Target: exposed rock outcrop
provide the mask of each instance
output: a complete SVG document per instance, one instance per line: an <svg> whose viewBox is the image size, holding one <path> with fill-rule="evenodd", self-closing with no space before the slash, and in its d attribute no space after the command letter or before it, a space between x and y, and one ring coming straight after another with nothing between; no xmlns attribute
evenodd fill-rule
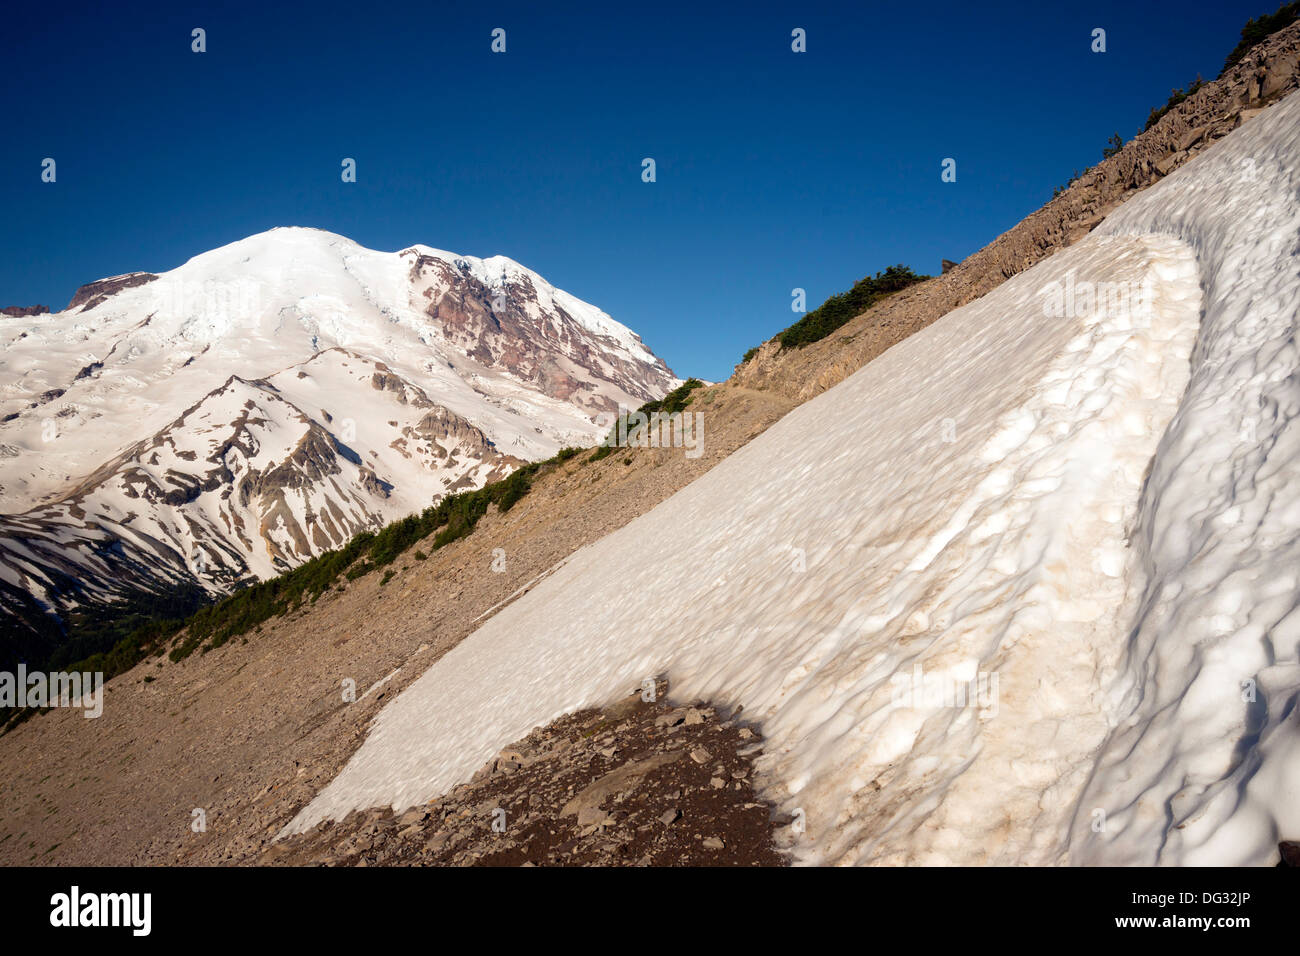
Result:
<svg viewBox="0 0 1300 956"><path fill-rule="evenodd" d="M598 411L616 411L618 403L598 387L604 381L644 402L662 394L676 383L671 371L659 358L639 363L602 341L602 333L586 326L553 296L545 302L532 278L522 270L504 272L491 286L468 267L410 248L401 254L410 261L410 280L426 301L424 311L452 342L478 362L536 384L544 394Z"/></svg>
<svg viewBox="0 0 1300 956"><path fill-rule="evenodd" d="M78 288L67 307L68 311L82 305L81 311L85 312L96 307L108 298L121 290L140 286L157 279L158 275L145 272L137 272L103 279L86 284Z"/></svg>
<svg viewBox="0 0 1300 956"><path fill-rule="evenodd" d="M357 425L322 414L320 421L292 402L275 380L249 380L233 375L157 433L103 464L63 495L25 512L0 516L0 567L7 567L23 588L0 589L0 610L19 619L28 630L58 629L58 618L77 607L192 582L215 594L269 572L288 570L326 550L340 547L360 531L374 531L449 494L504 477L523 460L501 453L480 429L386 367L338 348L319 355L303 367L320 375L323 366L361 365L398 420L367 424L372 431L384 426L394 437L389 446L411 465L421 484L398 488L395 477L378 459L364 458L348 444L347 432ZM277 379L282 386L303 381L296 367ZM22 589L40 596L38 621ZM62 390L51 390L43 401L58 399Z"/></svg>

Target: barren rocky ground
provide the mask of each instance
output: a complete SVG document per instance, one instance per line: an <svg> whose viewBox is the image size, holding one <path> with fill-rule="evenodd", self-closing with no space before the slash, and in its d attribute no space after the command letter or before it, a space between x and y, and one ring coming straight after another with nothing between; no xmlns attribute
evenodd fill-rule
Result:
<svg viewBox="0 0 1300 956"><path fill-rule="evenodd" d="M607 708L569 714L505 748L470 780L439 798L398 815L384 808L350 814L347 818L273 844L256 862L280 865L370 866L375 865L674 865L733 866L784 865L778 846L792 821L778 818L770 805L755 794L752 761L763 745L757 731L736 715L724 716L703 702L678 707L668 702L666 682L660 681L652 701L641 689Z"/></svg>

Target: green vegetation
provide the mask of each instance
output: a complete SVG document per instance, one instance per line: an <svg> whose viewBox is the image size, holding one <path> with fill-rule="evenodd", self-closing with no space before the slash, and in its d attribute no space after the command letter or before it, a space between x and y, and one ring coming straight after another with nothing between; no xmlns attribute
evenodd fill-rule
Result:
<svg viewBox="0 0 1300 956"><path fill-rule="evenodd" d="M884 298L908 286L931 277L915 273L907 266L898 264L859 281L849 291L830 297L820 306L774 337L780 343L781 349L800 348L826 337ZM745 351L740 364L745 364L759 352L760 345Z"/></svg>
<svg viewBox="0 0 1300 956"><path fill-rule="evenodd" d="M1065 185L1056 187L1054 190L1052 198L1054 199L1066 192L1073 183L1079 179L1080 174L1077 169L1073 171L1072 175Z"/></svg>
<svg viewBox="0 0 1300 956"><path fill-rule="evenodd" d="M1171 91L1171 96L1165 105L1157 109L1152 109L1141 132L1146 132L1156 125L1163 116L1205 85L1199 74L1186 90L1177 88Z"/></svg>
<svg viewBox="0 0 1300 956"><path fill-rule="evenodd" d="M88 623L93 616L88 612L86 628L96 641L134 625L106 651L95 653L59 669L103 673L105 681L168 649L170 659L178 662L198 650L206 653L276 617L315 601L342 577L351 581L392 563L412 545L432 535L430 550L436 550L470 534L490 505L505 513L528 493L537 474L575 457L582 449L568 447L546 461L524 465L505 478L478 489L449 496L435 505L374 532L361 532L341 548L324 553L279 576L247 586L214 603L192 610L201 600L202 590L188 585L169 595L145 595L99 613L100 624ZM29 708L9 714L0 727L1 734L39 712ZM183 616L162 616L162 612L177 608L193 611ZM380 583L385 585L397 572L388 569ZM428 559L422 549L415 554L417 560Z"/></svg>
<svg viewBox="0 0 1300 956"><path fill-rule="evenodd" d="M1300 2L1283 3L1274 14L1261 16L1248 21L1242 29L1240 41L1229 54L1219 75L1221 76L1238 63L1249 49L1274 33L1288 26L1300 18Z"/></svg>
<svg viewBox="0 0 1300 956"><path fill-rule="evenodd" d="M689 378L680 386L666 394L662 399L645 403L637 410L648 415L657 412L667 415L680 413L689 405L693 398L691 392L705 386L701 380L694 378Z"/></svg>
<svg viewBox="0 0 1300 956"><path fill-rule="evenodd" d="M690 404L694 397L691 393L695 390L704 387L704 382L695 378L689 378L680 386L670 392L660 400L648 402L638 408L636 412L648 415L657 412L664 416L680 413ZM602 460L612 454L617 446L617 438L621 424L626 429L624 422L627 416L622 415L615 423L599 448L587 460L593 462Z"/></svg>
<svg viewBox="0 0 1300 956"><path fill-rule="evenodd" d="M91 610L79 609L69 614L67 620L67 636L42 664L47 671L78 669L73 662L87 660L109 651L125 638L143 630L174 627L212 601L211 596L196 584L186 583L164 592L144 591L135 593L117 604Z"/></svg>
<svg viewBox="0 0 1300 956"><path fill-rule="evenodd" d="M1248 50L1272 34L1288 26L1300 18L1300 1L1283 4L1274 14L1261 16L1248 21L1241 31L1241 40L1229 55L1219 75L1220 78L1230 69L1239 62ZM1142 129L1143 133L1151 129L1168 113L1203 87L1206 83L1199 74L1186 88L1174 88L1167 102L1159 108L1152 108ZM1123 145L1123 138L1116 132L1103 150L1103 161L1119 152ZM1066 185L1056 187L1053 193L1053 199L1064 193L1079 176L1077 170Z"/></svg>
<svg viewBox="0 0 1300 956"><path fill-rule="evenodd" d="M1274 33L1287 27L1300 18L1300 2L1283 3L1275 13L1262 15L1248 21L1242 29L1239 41L1226 58L1223 68L1215 79L1220 78L1239 62L1250 49ZM1143 133L1155 126L1164 115L1202 88L1205 83L1199 74L1186 89L1177 88L1171 91L1171 96L1164 106L1152 109L1143 128Z"/></svg>
<svg viewBox="0 0 1300 956"><path fill-rule="evenodd" d="M830 297L818 307L778 335L782 349L800 348L824 338L884 298L907 287L931 277L914 273L909 267L899 264L859 281L847 292Z"/></svg>
<svg viewBox="0 0 1300 956"><path fill-rule="evenodd" d="M1271 35L1300 19L1300 0L1281 5L1274 14L1261 16L1248 21L1241 31L1241 39L1228 56L1219 77L1228 72L1251 48ZM1163 106L1151 109L1141 132L1149 131L1168 113L1203 87L1206 83L1199 74L1186 88L1176 88L1172 90L1169 98ZM1122 137L1116 132L1103 150L1103 160L1115 155L1123 145ZM1056 187L1053 193L1053 199L1065 192L1078 177L1077 171L1066 185Z"/></svg>
<svg viewBox="0 0 1300 956"><path fill-rule="evenodd" d="M1300 18L1300 2L1283 3L1275 13L1262 15L1247 22L1241 31L1240 40L1227 57L1222 69L1216 78L1220 78L1239 62L1250 49L1274 33L1287 27ZM1199 74L1186 89L1177 88L1171 91L1171 96L1164 106L1152 109L1143 128L1143 133L1155 126L1164 115L1203 87L1205 83Z"/></svg>
<svg viewBox="0 0 1300 956"><path fill-rule="evenodd" d="M528 492L533 477L545 465L558 463L558 456L545 462L524 465L508 477L479 489L448 496L436 505L386 526L379 533L361 532L340 549L326 552L275 578L255 583L196 613L184 624L186 636L171 649L169 656L174 661L182 660L201 646L208 651L270 619L300 608L305 600L314 601L342 575L350 582L392 563L411 546L433 534L431 549L436 550L469 534L492 503L505 513ZM388 571L380 583L385 585L395 572Z"/></svg>

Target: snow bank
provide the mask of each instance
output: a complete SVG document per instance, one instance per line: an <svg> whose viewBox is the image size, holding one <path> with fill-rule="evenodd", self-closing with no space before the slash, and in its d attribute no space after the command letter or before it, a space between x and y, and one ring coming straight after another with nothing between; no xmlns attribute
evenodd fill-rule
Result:
<svg viewBox="0 0 1300 956"><path fill-rule="evenodd" d="M1300 98L1293 95L1232 135L1228 140L1107 220L1098 231L1113 236L1159 233L1181 237L1194 248L1200 265L1205 309L1186 396L1157 453L1141 502L1139 546L1149 580L1126 654L1120 725L1107 741L1079 808L1071 858L1081 862L1205 864L1276 863L1278 839L1300 839L1300 450L1300 360L1296 342L1300 298ZM1107 813L1104 833L1091 832L1097 809Z"/></svg>
<svg viewBox="0 0 1300 956"><path fill-rule="evenodd" d="M1143 859L1262 863L1279 827L1294 830L1295 797L1296 599L1296 440L1296 149L1300 99L1292 97L1177 172L1084 240L903 342L836 387L796 410L696 482L621 530L585 549L450 652L381 712L365 745L285 832L368 805L412 806L465 779L502 745L573 708L606 702L652 675L667 673L676 695L744 705L769 738L759 782L787 810L803 808L809 829L792 844L802 863L1030 863ZM1240 703L1238 682L1255 675L1260 694L1251 708ZM1256 431L1242 438L1239 413L1249 408ZM1254 178L1247 187L1234 178L1249 158ZM1174 835L1185 810L1198 821Z"/></svg>

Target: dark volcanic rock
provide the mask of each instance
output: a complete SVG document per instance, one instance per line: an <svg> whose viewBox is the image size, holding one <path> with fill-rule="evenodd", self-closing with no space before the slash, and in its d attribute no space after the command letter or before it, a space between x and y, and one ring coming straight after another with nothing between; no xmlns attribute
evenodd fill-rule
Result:
<svg viewBox="0 0 1300 956"><path fill-rule="evenodd" d="M140 286L157 279L157 275L144 272L138 272L94 281L82 286L75 293L67 308L70 310L83 305L82 312L93 308L104 301L110 296L125 289Z"/></svg>

